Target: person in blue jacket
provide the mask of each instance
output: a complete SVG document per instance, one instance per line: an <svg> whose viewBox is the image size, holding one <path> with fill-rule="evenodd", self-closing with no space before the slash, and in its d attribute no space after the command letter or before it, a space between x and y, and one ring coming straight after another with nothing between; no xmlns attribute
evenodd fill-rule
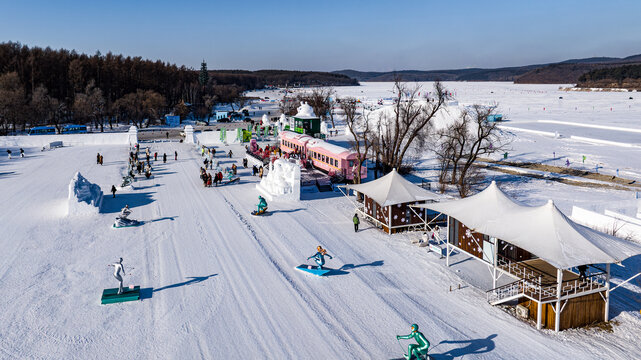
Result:
<svg viewBox="0 0 641 360"><path fill-rule="evenodd" d="M325 264L325 261L324 256L328 256L331 260L333 257L327 253L326 249L324 249L319 245L317 248L317 253L307 258L307 260L311 259L313 258L318 265L318 269L321 270L323 265Z"/></svg>

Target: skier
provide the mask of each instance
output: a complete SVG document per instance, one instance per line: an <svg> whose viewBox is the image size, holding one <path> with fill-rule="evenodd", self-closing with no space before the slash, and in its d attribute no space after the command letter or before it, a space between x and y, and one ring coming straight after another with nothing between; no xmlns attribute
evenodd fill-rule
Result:
<svg viewBox="0 0 641 360"><path fill-rule="evenodd" d="M353 222L355 231L356 233L358 230L359 225L360 221L357 215L357 213L355 213L353 218Z"/></svg>
<svg viewBox="0 0 641 360"><path fill-rule="evenodd" d="M23 148L18 149L20 150L20 155L23 159L25 157L24 150Z"/></svg>
<svg viewBox="0 0 641 360"><path fill-rule="evenodd" d="M317 248L317 253L307 258L307 260L311 259L313 258L318 265L318 270L322 270L322 266L326 263L325 262L324 256L328 256L331 260L333 257L327 253L326 249L324 249L319 245Z"/></svg>
<svg viewBox="0 0 641 360"><path fill-rule="evenodd" d="M166 163L167 157L166 153L163 153L163 163Z"/></svg>
<svg viewBox="0 0 641 360"><path fill-rule="evenodd" d="M113 276L119 281L119 285L118 294L122 294L123 290L123 280L122 276L126 275L125 274L125 271L123 263L122 265L123 260L121 256L118 263L107 265L114 268L114 274Z"/></svg>
<svg viewBox="0 0 641 360"><path fill-rule="evenodd" d="M113 198L115 198L115 194L117 190L114 184L113 186L112 184L111 191L113 195Z"/></svg>
<svg viewBox="0 0 641 360"><path fill-rule="evenodd" d="M259 215L264 213L267 209L267 205L266 201L263 197L259 195L258 200L259 198L259 204L258 202L256 214Z"/></svg>
<svg viewBox="0 0 641 360"><path fill-rule="evenodd" d="M419 360L419 356L427 354L430 344L429 342L422 333L418 331L418 324L411 324L411 333L403 336L399 335L396 336L397 340L400 339L414 339L418 344L408 344L408 353L404 357L408 360L415 356Z"/></svg>

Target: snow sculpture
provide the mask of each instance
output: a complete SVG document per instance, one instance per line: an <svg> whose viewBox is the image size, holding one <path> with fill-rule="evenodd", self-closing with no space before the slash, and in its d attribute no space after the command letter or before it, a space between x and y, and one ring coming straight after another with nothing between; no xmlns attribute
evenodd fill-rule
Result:
<svg viewBox="0 0 641 360"><path fill-rule="evenodd" d="M87 215L98 214L102 201L103 193L99 185L91 183L78 172L77 171L69 185L68 201L67 215Z"/></svg>
<svg viewBox="0 0 641 360"><path fill-rule="evenodd" d="M131 145L136 144L138 143L137 132L137 127L135 126L131 126L128 131L128 143Z"/></svg>
<svg viewBox="0 0 641 360"><path fill-rule="evenodd" d="M285 114L281 114L280 118L279 119L279 132L281 132L284 130L285 126L289 124L288 121L288 120Z"/></svg>
<svg viewBox="0 0 641 360"><path fill-rule="evenodd" d="M281 200L285 201L300 200L300 166L296 164L283 159L276 159L270 166L270 171L263 177L261 182L255 186L264 196L268 201Z"/></svg>
<svg viewBox="0 0 641 360"><path fill-rule="evenodd" d="M320 130L321 134L328 135L328 125L326 121L321 121L320 128Z"/></svg>
<svg viewBox="0 0 641 360"><path fill-rule="evenodd" d="M294 117L301 118L314 118L318 117L314 114L313 108L306 102L301 102L301 104L297 109L297 113Z"/></svg>
<svg viewBox="0 0 641 360"><path fill-rule="evenodd" d="M264 114L262 118L262 125L265 126L269 126L270 124L269 120L266 114Z"/></svg>
<svg viewBox="0 0 641 360"><path fill-rule="evenodd" d="M191 143L191 144L195 143L194 133L194 129L191 125L187 125L184 129L185 138L184 142L187 143Z"/></svg>

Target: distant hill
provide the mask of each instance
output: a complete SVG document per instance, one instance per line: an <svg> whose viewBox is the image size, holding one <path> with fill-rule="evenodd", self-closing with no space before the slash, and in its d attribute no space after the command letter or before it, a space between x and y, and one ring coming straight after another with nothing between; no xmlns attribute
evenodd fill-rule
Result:
<svg viewBox="0 0 641 360"><path fill-rule="evenodd" d="M578 80L577 87L592 88L621 88L641 90L641 64L637 64L635 65L624 65L620 66L596 69L581 75Z"/></svg>
<svg viewBox="0 0 641 360"><path fill-rule="evenodd" d="M256 71L240 70L210 70L209 75L217 84L224 85L241 84L248 88L261 88L267 85L280 87L291 86L347 86L360 85L357 80L343 74L327 72L303 71L273 70L260 70Z"/></svg>
<svg viewBox="0 0 641 360"><path fill-rule="evenodd" d="M423 71L419 70L409 70L385 72L364 72L353 70L340 70L333 73L342 74L362 82L385 82L394 81L395 77L399 76L405 81L433 81L437 80L448 81L513 81L517 83L529 83L538 84L551 83L555 84L564 83L576 83L581 75L596 69L614 67L632 63L641 63L641 55L635 55L624 58L606 57L595 57L580 59L571 59L556 63L487 69L479 68Z"/></svg>

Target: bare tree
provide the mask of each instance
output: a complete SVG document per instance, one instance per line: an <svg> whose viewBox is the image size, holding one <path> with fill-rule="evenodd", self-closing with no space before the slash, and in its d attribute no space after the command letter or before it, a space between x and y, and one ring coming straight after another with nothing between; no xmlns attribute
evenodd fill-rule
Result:
<svg viewBox="0 0 641 360"><path fill-rule="evenodd" d="M92 79L87 85L83 93L76 94L73 106L74 112L75 114L90 120L92 121L95 127L100 127L100 131L104 132L105 100L101 90L95 86L95 83Z"/></svg>
<svg viewBox="0 0 641 360"><path fill-rule="evenodd" d="M385 112L379 113L378 126L379 139L376 144L377 157L380 156L383 167L387 170L394 168L401 170L404 165L404 160L409 151L418 147L427 139L428 125L444 104L447 99L447 92L439 81L435 82L433 96L421 98L420 93L421 89L420 85L410 86L402 82L397 78L394 85L394 91L398 97L391 113Z"/></svg>
<svg viewBox="0 0 641 360"><path fill-rule="evenodd" d="M299 103L296 98L290 96L291 91L288 86L283 90L285 94L279 102L279 109L282 114L289 115L295 115Z"/></svg>
<svg viewBox="0 0 641 360"><path fill-rule="evenodd" d="M24 95L25 94L23 84L21 83L17 72L5 73L7 74L0 75L0 121L5 133L11 128L14 132L17 128L17 126L21 119L21 115L24 109L25 102ZM22 125L23 130L25 125L24 120L21 125Z"/></svg>
<svg viewBox="0 0 641 360"><path fill-rule="evenodd" d="M459 119L438 133L439 142L436 151L440 164L441 173L439 177L440 181L455 184L461 197L468 196L473 176L472 167L477 160L479 156L491 154L504 149L507 144L495 122L488 122L487 117L496 111L496 106L488 106L475 105L463 111Z"/></svg>
<svg viewBox="0 0 641 360"><path fill-rule="evenodd" d="M145 118L149 120L145 125L148 127L153 120L157 120L160 116L160 112L165 105L165 100L163 96L156 92L151 90L144 91L139 89L136 92L130 93L117 100L114 104L114 106L122 116L124 116L133 121L139 128L143 127Z"/></svg>
<svg viewBox="0 0 641 360"><path fill-rule="evenodd" d="M362 112L358 112L358 103L356 99L348 97L340 100L340 105L345 114L345 120L348 128L353 137L352 146L357 153L357 163L355 164L354 181L356 184L361 183L361 173L363 164L365 161L370 150L374 144L376 137L372 130L371 122L369 120Z"/></svg>
<svg viewBox="0 0 641 360"><path fill-rule="evenodd" d="M53 123L59 106L59 101L49 95L47 88L40 84L33 92L31 99L31 109L33 113L35 122L37 124L41 124L45 125Z"/></svg>

